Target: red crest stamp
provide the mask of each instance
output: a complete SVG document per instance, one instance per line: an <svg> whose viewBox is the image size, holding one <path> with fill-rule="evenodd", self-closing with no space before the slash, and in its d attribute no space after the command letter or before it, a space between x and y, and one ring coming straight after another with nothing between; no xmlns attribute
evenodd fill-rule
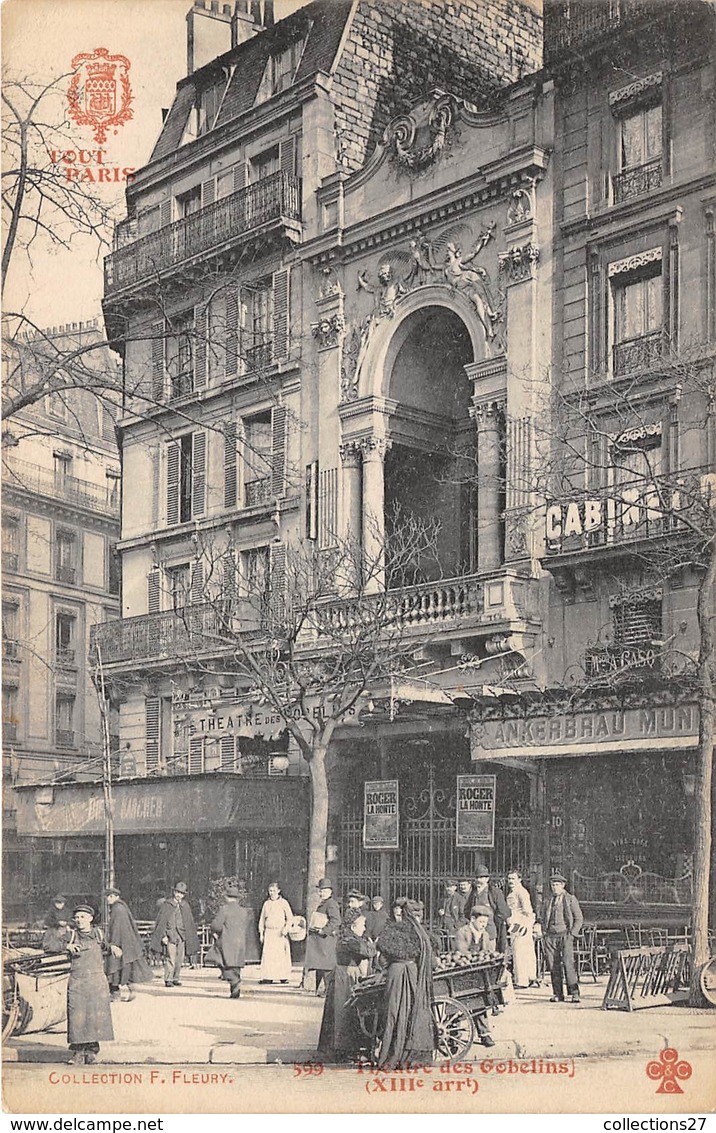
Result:
<svg viewBox="0 0 716 1133"><path fill-rule="evenodd" d="M116 134L118 127L133 117L131 106L133 99L128 74L131 62L123 55L110 55L106 48L97 48L91 53L80 53L73 58L71 66L75 73L70 84L68 95L69 115L79 125L88 125L94 127L94 138L99 145L105 142L108 129L114 128Z"/></svg>
<svg viewBox="0 0 716 1133"><path fill-rule="evenodd" d="M679 1059L678 1051L673 1048L666 1048L660 1052L658 1060L652 1060L647 1064L646 1073L649 1078L660 1082L656 1092L670 1094L683 1093L678 1080L684 1081L691 1077L692 1067L688 1061Z"/></svg>

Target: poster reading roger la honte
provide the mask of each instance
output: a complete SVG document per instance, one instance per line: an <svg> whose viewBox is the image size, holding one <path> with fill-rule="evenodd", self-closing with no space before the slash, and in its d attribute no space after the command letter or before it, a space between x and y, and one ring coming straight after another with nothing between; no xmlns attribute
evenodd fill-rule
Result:
<svg viewBox="0 0 716 1133"><path fill-rule="evenodd" d="M713 1109L714 994L710 779L713 744L714 420L711 392L714 276L713 8L706 3L506 0L196 0L7 0L3 7L3 670L3 1099L12 1114L541 1113L693 1114Z"/></svg>

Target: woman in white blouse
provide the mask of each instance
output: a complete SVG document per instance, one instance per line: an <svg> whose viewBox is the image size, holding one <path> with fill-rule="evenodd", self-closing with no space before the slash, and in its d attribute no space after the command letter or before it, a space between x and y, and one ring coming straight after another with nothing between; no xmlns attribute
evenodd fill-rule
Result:
<svg viewBox="0 0 716 1133"><path fill-rule="evenodd" d="M536 919L529 892L523 884L519 870L513 870L507 876L508 890L506 898L511 914L508 923L513 956L513 982L515 987L538 986L536 978L536 958L533 934L533 927Z"/></svg>
<svg viewBox="0 0 716 1133"><path fill-rule="evenodd" d="M287 983L291 975L291 956L288 929L294 915L287 900L281 897L278 883L274 882L268 886L268 899L264 902L259 919L258 929L262 947L260 974L260 983L271 983L275 981Z"/></svg>

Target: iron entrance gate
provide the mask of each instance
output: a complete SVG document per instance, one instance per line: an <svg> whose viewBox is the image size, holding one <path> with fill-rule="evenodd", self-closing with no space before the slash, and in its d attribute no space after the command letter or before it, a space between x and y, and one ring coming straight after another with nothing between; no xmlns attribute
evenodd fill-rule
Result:
<svg viewBox="0 0 716 1133"><path fill-rule="evenodd" d="M433 764L429 764L427 786L417 794L400 797L399 852L387 852L389 894L384 894L390 901L400 894L418 898L424 902L428 921L434 925L442 902L444 879L449 876L473 876L477 861L485 861L493 876L503 876L512 868L526 868L529 861L530 831L530 816L525 808L511 801L507 813L496 814L494 850L468 850L456 848L456 794L435 785ZM340 827L339 889L342 893L354 886L371 895L381 891L381 853L362 849L363 806L345 812Z"/></svg>

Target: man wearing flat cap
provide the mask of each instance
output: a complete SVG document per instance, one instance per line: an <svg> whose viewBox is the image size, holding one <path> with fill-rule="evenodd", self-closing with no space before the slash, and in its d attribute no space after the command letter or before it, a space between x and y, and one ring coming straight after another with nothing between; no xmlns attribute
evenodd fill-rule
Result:
<svg viewBox="0 0 716 1133"><path fill-rule="evenodd" d="M181 986L181 967L185 956L191 956L199 951L198 937L192 912L185 900L187 889L186 883L181 881L175 884L172 896L165 901L160 908L150 944L151 950L164 956L164 979L166 987Z"/></svg>
<svg viewBox="0 0 716 1133"><path fill-rule="evenodd" d="M216 946L222 958L221 971L221 978L229 983L229 994L231 999L238 999L240 995L241 973L246 961L246 943L250 922L250 911L239 904L239 889L234 886L229 886L226 891L226 899L211 923L211 930L216 940Z"/></svg>
<svg viewBox="0 0 716 1133"><path fill-rule="evenodd" d="M122 899L119 889L111 887L104 892L109 910L107 938L110 945L115 944L121 949L121 957L111 954L107 957L106 970L112 1000L119 1000L121 996L121 987L127 986L127 1001L131 1003L135 998L132 984L150 982L155 978L144 956L144 946L130 909Z"/></svg>
<svg viewBox="0 0 716 1133"><path fill-rule="evenodd" d="M455 949L456 933L458 928L464 921L464 902L458 892L458 882L456 878L448 878L445 882L445 895L441 906L438 911L440 929L447 934L450 948Z"/></svg>
<svg viewBox="0 0 716 1133"><path fill-rule="evenodd" d="M323 877L317 884L320 900L315 912L311 915L303 972L316 971L316 995L320 994L321 984L326 984L328 974L336 968L336 935L341 923L340 908L333 895L333 885L330 879Z"/></svg>
<svg viewBox="0 0 716 1133"><path fill-rule="evenodd" d="M583 920L583 915L576 897L566 891L567 878L560 872L554 872L550 879L551 896L544 904L539 918L542 928L545 960L551 976L553 994L550 998L550 1002L565 1002L564 981L572 1003L580 1003L580 991L574 955L574 941L581 931Z"/></svg>
<svg viewBox="0 0 716 1133"><path fill-rule="evenodd" d="M73 916L74 926L66 948L70 956L70 970L67 995L68 1041L72 1053L71 1062L76 1065L96 1063L101 1041L114 1039L109 990L102 957L109 952L117 958L120 953L119 947L107 943L100 928L93 927L94 909L85 903L75 906Z"/></svg>

